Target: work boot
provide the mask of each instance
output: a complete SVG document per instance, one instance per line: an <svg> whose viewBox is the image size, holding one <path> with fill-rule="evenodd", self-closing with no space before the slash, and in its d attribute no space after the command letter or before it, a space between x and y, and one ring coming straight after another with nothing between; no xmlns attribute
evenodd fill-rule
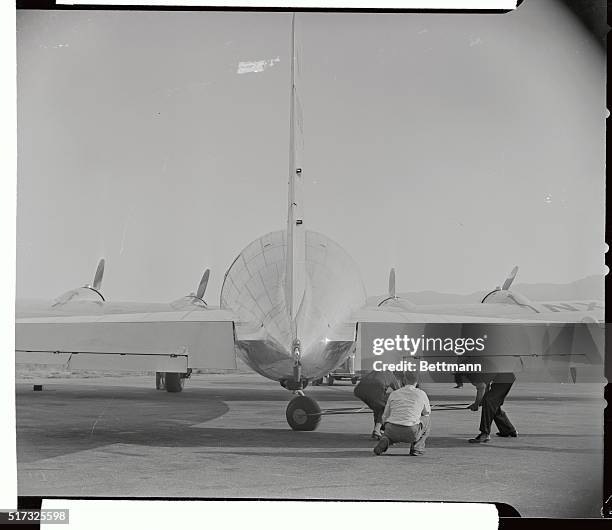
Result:
<svg viewBox="0 0 612 530"><path fill-rule="evenodd" d="M516 430L509 433L505 433L497 432L496 435L500 437L510 437L514 438L518 437L518 433Z"/></svg>
<svg viewBox="0 0 612 530"><path fill-rule="evenodd" d="M426 452L423 450L419 450L415 449L414 443L412 443L410 449L410 453L408 453L412 456L419 456L424 454Z"/></svg>
<svg viewBox="0 0 612 530"><path fill-rule="evenodd" d="M489 442L491 438L489 434L483 433L482 432L474 438L473 439L469 439L469 443L485 443Z"/></svg>
<svg viewBox="0 0 612 530"><path fill-rule="evenodd" d="M379 456L383 453L386 452L389 446L389 439L386 437L382 437L378 443L374 448L374 451L375 455Z"/></svg>

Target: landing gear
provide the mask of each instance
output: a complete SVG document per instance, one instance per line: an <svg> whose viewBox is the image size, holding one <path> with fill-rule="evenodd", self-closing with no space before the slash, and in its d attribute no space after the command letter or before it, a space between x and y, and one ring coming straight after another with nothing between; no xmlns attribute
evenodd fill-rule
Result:
<svg viewBox="0 0 612 530"><path fill-rule="evenodd" d="M184 384L184 379L181 373L169 372L165 372L165 387L167 392L182 392Z"/></svg>
<svg viewBox="0 0 612 530"><path fill-rule="evenodd" d="M321 419L321 410L316 401L308 397L298 395L291 400L288 405L286 411L286 415L287 421L293 430L300 431L312 431L316 429Z"/></svg>
<svg viewBox="0 0 612 530"><path fill-rule="evenodd" d="M174 393L183 391L184 386L184 382L186 378L190 377L191 373L191 368L189 368L187 373L169 372L156 372L156 389Z"/></svg>

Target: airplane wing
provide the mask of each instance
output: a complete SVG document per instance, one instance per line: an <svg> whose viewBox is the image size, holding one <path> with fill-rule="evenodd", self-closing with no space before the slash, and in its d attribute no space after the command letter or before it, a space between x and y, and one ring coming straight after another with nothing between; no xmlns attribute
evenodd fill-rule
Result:
<svg viewBox="0 0 612 530"><path fill-rule="evenodd" d="M185 372L189 368L227 369L236 367L234 347L234 315L229 311L218 309L205 310L110 313L66 316L54 314L51 310L47 316L16 318L15 348L17 361L21 363L68 364L73 368L106 368Z"/></svg>
<svg viewBox="0 0 612 530"><path fill-rule="evenodd" d="M189 368L230 369L236 367L234 344L236 316L227 310L209 308L204 297L210 273L208 269L204 272L196 292L169 303L152 303L108 302L101 292L101 286L105 262L101 258L92 283L69 291L52 302L18 302L16 309L15 351L17 363L52 364L68 365L72 368L143 370L185 373Z"/></svg>
<svg viewBox="0 0 612 530"><path fill-rule="evenodd" d="M474 306L431 306L413 307L386 306L360 309L352 314L351 321L358 326L358 347L360 351L362 369L372 370L376 361L396 363L406 359L418 362L426 361L425 370L435 372L441 362L458 367L479 364L482 372L507 372L524 373L523 380L576 381L577 373L585 375L587 371L576 367L595 366L597 370L588 372L592 382L594 372L599 382L603 377L604 332L603 316L599 310L594 310L539 313L526 308L512 314L503 311L496 315L495 304L474 304ZM421 348L415 352L398 349L375 354L373 350L374 339L398 337L458 339L485 337L485 348L481 351L464 351L457 354L454 347L447 350ZM439 374L430 374L433 381L450 379L451 372L441 379Z"/></svg>

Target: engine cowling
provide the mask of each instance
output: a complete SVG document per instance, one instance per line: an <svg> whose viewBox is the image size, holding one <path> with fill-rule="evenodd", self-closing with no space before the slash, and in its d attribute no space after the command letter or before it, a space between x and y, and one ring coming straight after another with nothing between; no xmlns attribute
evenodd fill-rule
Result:
<svg viewBox="0 0 612 530"><path fill-rule="evenodd" d="M510 287L514 280L518 272L518 266L515 266L510 273L501 287L499 286L485 295L480 303L505 304L526 307L538 312L533 306L530 300L525 296L519 293L511 291Z"/></svg>
<svg viewBox="0 0 612 530"><path fill-rule="evenodd" d="M377 304L379 308L383 306L388 307L394 307L399 309L403 309L414 308L415 304L406 299L404 299L396 295L396 290L395 269L391 267L389 275L388 293L386 297Z"/></svg>
<svg viewBox="0 0 612 530"><path fill-rule="evenodd" d="M104 273L105 261L102 257L99 261L92 284L88 284L69 291L61 295L53 302L52 307L59 307L71 302L80 302L85 301L101 303L106 302L105 298L101 292L101 286Z"/></svg>

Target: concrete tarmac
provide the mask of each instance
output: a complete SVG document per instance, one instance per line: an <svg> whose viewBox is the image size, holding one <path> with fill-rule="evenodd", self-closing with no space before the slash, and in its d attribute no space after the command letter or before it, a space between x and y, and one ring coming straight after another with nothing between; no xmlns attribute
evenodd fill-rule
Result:
<svg viewBox="0 0 612 530"><path fill-rule="evenodd" d="M174 394L155 390L154 376L55 379L17 382L17 408L18 490L20 495L48 496L260 498L506 502L527 517L598 517L601 505L603 454L603 386L599 384L515 384L504 407L520 434L518 439L492 437L492 442L482 445L468 444L467 439L477 434L480 414L467 410L434 410L426 455L410 457L408 445L395 445L384 456L374 457L370 437L373 416L367 414L324 416L315 432L293 432L285 421L285 409L291 395L277 384L251 373L223 375L193 375L182 393ZM360 407L348 382L309 388L305 391L325 408ZM446 384L429 384L424 387L433 403L467 403L474 399L474 388L468 384L457 390ZM43 392L33 392L32 383L44 383Z"/></svg>

